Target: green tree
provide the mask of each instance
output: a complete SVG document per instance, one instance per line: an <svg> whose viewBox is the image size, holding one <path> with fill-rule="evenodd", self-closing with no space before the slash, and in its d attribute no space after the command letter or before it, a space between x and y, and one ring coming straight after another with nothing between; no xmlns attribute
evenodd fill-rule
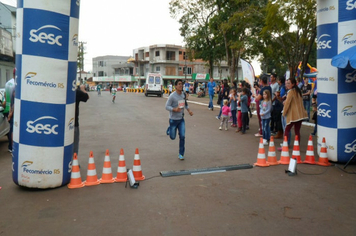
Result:
<svg viewBox="0 0 356 236"><path fill-rule="evenodd" d="M316 31L316 16L315 12L316 6L316 0L277 0L273 1L269 1L266 8L266 13L265 26L261 32L261 37L266 47L272 47L272 50L263 50L263 60L273 60L277 62L283 62L284 59L290 71L291 76L296 74L296 69L300 61L302 61L302 73L305 69L309 58L310 53L315 43Z"/></svg>
<svg viewBox="0 0 356 236"><path fill-rule="evenodd" d="M186 48L188 53L189 59L196 58L200 58L208 62L209 66L209 73L212 75L215 58L215 51L217 42L211 32L209 25L210 20L215 13L216 15L216 9L213 0L172 0L169 5L170 14L172 18L177 19L178 17L178 21L181 25L180 30L181 34L184 38Z"/></svg>
<svg viewBox="0 0 356 236"><path fill-rule="evenodd" d="M249 58L254 57L260 53L254 47L259 42L258 34L264 25L262 24L264 16L263 11L267 2L266 0L262 1L252 0L217 0L218 12L220 13L215 17L220 24L220 30L223 35L227 60L230 68L230 75L231 83L234 79L236 74L238 79L237 68L240 57Z"/></svg>

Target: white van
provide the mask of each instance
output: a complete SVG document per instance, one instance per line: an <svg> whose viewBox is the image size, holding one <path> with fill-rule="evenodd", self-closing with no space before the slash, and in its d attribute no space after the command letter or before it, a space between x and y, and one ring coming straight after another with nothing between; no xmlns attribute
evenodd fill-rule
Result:
<svg viewBox="0 0 356 236"><path fill-rule="evenodd" d="M145 96L147 96L150 94L154 94L160 97L162 96L163 92L163 79L160 73L148 73L146 78L145 91Z"/></svg>

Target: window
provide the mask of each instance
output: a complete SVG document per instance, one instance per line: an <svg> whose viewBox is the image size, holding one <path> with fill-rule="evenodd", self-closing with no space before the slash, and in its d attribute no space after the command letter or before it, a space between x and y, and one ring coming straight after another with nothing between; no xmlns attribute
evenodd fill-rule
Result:
<svg viewBox="0 0 356 236"><path fill-rule="evenodd" d="M182 51L179 51L179 55L182 55Z"/></svg>
<svg viewBox="0 0 356 236"><path fill-rule="evenodd" d="M103 67L104 65L104 61L99 61L98 63L99 67Z"/></svg>
<svg viewBox="0 0 356 236"><path fill-rule="evenodd" d="M159 77L155 77L155 82L156 84L160 84L161 82L160 83L161 78Z"/></svg>
<svg viewBox="0 0 356 236"><path fill-rule="evenodd" d="M149 83L150 84L154 84L154 76L149 76L148 84Z"/></svg>
<svg viewBox="0 0 356 236"><path fill-rule="evenodd" d="M175 52L173 51L167 51L166 54L166 60L175 60Z"/></svg>
<svg viewBox="0 0 356 236"><path fill-rule="evenodd" d="M182 71L182 67L179 67L179 71Z"/></svg>
<svg viewBox="0 0 356 236"><path fill-rule="evenodd" d="M155 51L155 56L158 57L160 56L160 51Z"/></svg>
<svg viewBox="0 0 356 236"><path fill-rule="evenodd" d="M6 81L7 81L11 79L10 74L10 70L8 69L6 69Z"/></svg>
<svg viewBox="0 0 356 236"><path fill-rule="evenodd" d="M99 71L98 73L98 77L103 77L104 76L104 72L103 71Z"/></svg>
<svg viewBox="0 0 356 236"><path fill-rule="evenodd" d="M161 71L160 70L160 66L157 66L156 69L157 72Z"/></svg>
<svg viewBox="0 0 356 236"><path fill-rule="evenodd" d="M183 67L183 74L191 75L192 73L192 68L190 67Z"/></svg>

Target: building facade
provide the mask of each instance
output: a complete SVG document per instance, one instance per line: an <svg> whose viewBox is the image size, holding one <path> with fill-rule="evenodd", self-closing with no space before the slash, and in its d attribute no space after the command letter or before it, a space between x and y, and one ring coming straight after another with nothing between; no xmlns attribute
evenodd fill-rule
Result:
<svg viewBox="0 0 356 236"><path fill-rule="evenodd" d="M102 56L100 57L93 58L93 80L96 84L101 83L105 85L113 84L117 86L122 86L124 85L129 86L137 81L133 75L134 65L130 60L132 58L128 56Z"/></svg>
<svg viewBox="0 0 356 236"><path fill-rule="evenodd" d="M0 88L5 87L5 83L13 77L13 70L15 66L15 50L16 42L15 44L16 34L16 8L2 3L0 1L0 61Z"/></svg>
<svg viewBox="0 0 356 236"><path fill-rule="evenodd" d="M200 78L209 73L209 67L208 63L200 59L190 59L184 47L178 45L160 44L137 48L133 50L133 58L120 56L105 56L93 58L93 82L108 84L112 83L118 86L123 86L140 87L144 86L147 74L151 72L156 72L161 74L163 78L165 86L177 79L181 79L191 81L194 74L201 74ZM229 75L229 67L225 61L221 61L220 65L214 65L213 72L210 76L217 80L226 79ZM239 75L242 75L241 66L238 66Z"/></svg>

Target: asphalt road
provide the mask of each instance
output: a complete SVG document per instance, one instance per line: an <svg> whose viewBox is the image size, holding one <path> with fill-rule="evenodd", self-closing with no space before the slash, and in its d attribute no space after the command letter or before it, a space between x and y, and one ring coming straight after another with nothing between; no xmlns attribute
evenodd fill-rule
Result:
<svg viewBox="0 0 356 236"><path fill-rule="evenodd" d="M116 176L120 148L124 149L127 169L132 169L135 149L139 148L142 170L146 178L137 189L125 188L125 183L106 184L78 189L69 189L65 187L43 190L36 190L19 187L12 182L11 169L11 156L7 151L7 142L5 137L0 139L0 235L166 235L170 236L193 235L356 235L355 214L356 175L342 172L343 165L335 165L328 167L302 164L298 166L298 176L289 176L284 173L286 165L273 166L198 175L187 175L172 177L160 177L160 171L183 170L230 165L251 164L256 163L259 140L253 135L257 130L257 117L251 119L250 128L245 135L236 134L234 129L218 131L219 121L214 118L218 110L209 111L206 106L195 103L207 104L207 98L189 98L189 105L195 116L186 115L186 158L183 162L178 159L178 138L172 142L165 133L168 123L168 113L165 109L166 98L146 97L142 94L118 92L116 103L112 103L108 91L99 96L91 91L89 101L80 105L80 126L81 136L79 154L82 180L85 181L89 154L93 150L98 177L101 177L105 151L109 148L113 175ZM304 161L308 135L312 131L312 127L302 126L301 154ZM346 168L347 172L355 173L356 165L351 165ZM277 152L278 160L281 153Z"/></svg>

